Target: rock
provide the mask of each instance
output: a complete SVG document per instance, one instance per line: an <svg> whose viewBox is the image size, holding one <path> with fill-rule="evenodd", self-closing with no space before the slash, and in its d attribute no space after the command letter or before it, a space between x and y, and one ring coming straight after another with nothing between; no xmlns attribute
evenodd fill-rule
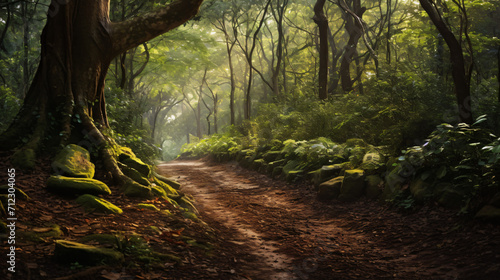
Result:
<svg viewBox="0 0 500 280"><path fill-rule="evenodd" d="M437 202L441 205L445 207L453 209L457 209L463 206L464 204L464 195L460 192L457 190L455 190L452 185L451 187L446 188L442 191L440 196Z"/></svg>
<svg viewBox="0 0 500 280"><path fill-rule="evenodd" d="M151 184L150 183L140 172L135 169L128 166L122 163L118 162L118 164L122 172L127 176L136 182L142 185L148 186Z"/></svg>
<svg viewBox="0 0 500 280"><path fill-rule="evenodd" d="M341 174L344 167L340 164L334 164L332 165L326 165L321 167L321 168L314 172L313 178L313 182L315 186L319 186L322 183L332 178L343 175Z"/></svg>
<svg viewBox="0 0 500 280"><path fill-rule="evenodd" d="M63 236L63 232L60 228L60 226L55 224L45 228L34 228L30 230L25 230L20 233L23 238L24 239L29 241L38 242L46 242L47 237L48 238L53 238Z"/></svg>
<svg viewBox="0 0 500 280"><path fill-rule="evenodd" d="M350 138L352 139L348 139L345 143L346 147L354 147L356 146L365 147L369 145L362 139L356 138Z"/></svg>
<svg viewBox="0 0 500 280"><path fill-rule="evenodd" d="M375 152L369 152L364 155L361 165L361 169L365 170L365 172L369 172L373 174L378 173L377 171L385 165L384 161L383 163L383 158L379 153Z"/></svg>
<svg viewBox="0 0 500 280"><path fill-rule="evenodd" d="M162 188L165 192L167 196L178 196L179 194L177 190L168 184L160 180L155 177L153 177L154 183L158 186Z"/></svg>
<svg viewBox="0 0 500 280"><path fill-rule="evenodd" d="M251 169L254 170L258 171L262 166L266 163L264 159L255 159L252 163L251 165Z"/></svg>
<svg viewBox="0 0 500 280"><path fill-rule="evenodd" d="M63 195L73 195L90 194L97 195L101 194L106 195L111 194L111 191L108 186L104 183L100 181L94 179L86 178L73 178L61 176L51 176L47 182L47 189L52 192Z"/></svg>
<svg viewBox="0 0 500 280"><path fill-rule="evenodd" d="M16 187L15 188L15 193L16 199L22 200L26 201L31 199L30 198L25 192L20 189ZM7 185L3 185L1 186L0 187L0 194L9 194L9 189L11 188Z"/></svg>
<svg viewBox="0 0 500 280"><path fill-rule="evenodd" d="M353 148L350 150L349 162L351 162L353 166L358 167L362 164L364 156L365 156L366 152L366 148L361 146L357 146Z"/></svg>
<svg viewBox="0 0 500 280"><path fill-rule="evenodd" d="M92 195L86 194L81 196L76 199L76 203L77 203L84 207L87 212L95 212L107 214L119 214L123 213L122 209L121 209L110 202L98 197Z"/></svg>
<svg viewBox="0 0 500 280"><path fill-rule="evenodd" d="M476 213L475 218L484 220L492 222L500 222L500 208L496 207L492 205L485 205Z"/></svg>
<svg viewBox="0 0 500 280"><path fill-rule="evenodd" d="M346 170L344 174L344 179L342 183L341 190L340 194L338 198L343 201L353 201L357 199L363 195L365 188L365 180L364 171L359 169L353 170Z"/></svg>
<svg viewBox="0 0 500 280"><path fill-rule="evenodd" d="M11 160L12 164L15 168L27 171L29 171L33 170L36 164L36 155L33 149L20 149L14 153Z"/></svg>
<svg viewBox="0 0 500 280"><path fill-rule="evenodd" d="M159 180L167 184L173 188L177 190L181 187L180 183L176 182L177 181L165 177L153 171L152 172L153 176L157 178Z"/></svg>
<svg viewBox="0 0 500 280"><path fill-rule="evenodd" d="M142 185L134 181L131 181L124 184L123 189L123 193L128 196L132 197L153 198L154 196L150 186L148 186Z"/></svg>
<svg viewBox="0 0 500 280"><path fill-rule="evenodd" d="M141 204L137 204L136 206L138 209L145 210L159 211L161 210L154 205L152 204L139 203Z"/></svg>
<svg viewBox="0 0 500 280"><path fill-rule="evenodd" d="M112 265L121 263L124 259L123 254L113 249L101 248L75 242L63 240L57 240L55 243L54 257L59 261L65 263L72 263L77 262L80 264L90 265L94 265L104 263Z"/></svg>
<svg viewBox="0 0 500 280"><path fill-rule="evenodd" d="M384 180L378 175L368 175L370 176L366 176L365 183L366 181L366 188L365 192L367 197L371 199L377 199L381 195L384 188Z"/></svg>
<svg viewBox="0 0 500 280"><path fill-rule="evenodd" d="M496 193L490 201L489 204L498 208L500 208L500 192L499 192L497 193Z"/></svg>
<svg viewBox="0 0 500 280"><path fill-rule="evenodd" d="M51 165L56 175L61 175L70 177L85 178L94 178L95 168L94 164L90 160L90 156L89 152L85 149L77 145L71 144L63 148L56 156L53 161L52 165Z"/></svg>
<svg viewBox="0 0 500 280"><path fill-rule="evenodd" d="M342 182L344 180L344 176L340 176L320 184L318 188L318 199L323 200L330 200L338 197L340 193Z"/></svg>
<svg viewBox="0 0 500 280"><path fill-rule="evenodd" d="M150 166L140 160L141 159L135 158L127 158L121 161L121 162L129 167L134 169L140 172L144 177L149 178L151 174L150 175L151 171Z"/></svg>
<svg viewBox="0 0 500 280"><path fill-rule="evenodd" d="M415 179L417 180L413 180L410 184L410 191L416 201L421 202L422 202L427 198L432 196L432 193L430 189L430 185L421 179Z"/></svg>

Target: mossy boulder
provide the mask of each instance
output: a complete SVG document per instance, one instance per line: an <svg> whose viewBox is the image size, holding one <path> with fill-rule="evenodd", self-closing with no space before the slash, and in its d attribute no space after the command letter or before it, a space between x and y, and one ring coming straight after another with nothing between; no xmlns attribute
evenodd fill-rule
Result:
<svg viewBox="0 0 500 280"><path fill-rule="evenodd" d="M476 213L475 218L487 221L500 223L500 208L496 207L492 205L485 205Z"/></svg>
<svg viewBox="0 0 500 280"><path fill-rule="evenodd" d="M149 165L141 161L140 159L130 157L132 158L127 158L123 160L121 160L121 162L129 167L134 169L141 173L144 177L149 178L151 174L151 169Z"/></svg>
<svg viewBox="0 0 500 280"><path fill-rule="evenodd" d="M15 188L15 193L16 199L25 201L30 200L30 198L25 192L20 189L16 187ZM0 194L9 194L9 189L11 188L7 185L3 185L1 186L0 187Z"/></svg>
<svg viewBox="0 0 500 280"><path fill-rule="evenodd" d="M361 165L361 169L365 170L366 173L375 174L385 165L383 156L377 152L367 152L363 157Z"/></svg>
<svg viewBox="0 0 500 280"><path fill-rule="evenodd" d="M148 186L142 185L134 181L126 182L122 189L124 194L131 197L151 198L155 197L152 191L150 186Z"/></svg>
<svg viewBox="0 0 500 280"><path fill-rule="evenodd" d="M378 175L368 175L365 180L366 182L366 188L365 192L367 197L371 199L377 199L382 194L384 187L384 180Z"/></svg>
<svg viewBox="0 0 500 280"><path fill-rule="evenodd" d="M410 191L412 195L416 201L421 202L423 201L427 198L432 196L431 185L423 180L421 179L416 179L410 183Z"/></svg>
<svg viewBox="0 0 500 280"><path fill-rule="evenodd" d="M343 166L340 164L334 164L332 165L326 165L315 171L314 170L313 177L313 182L315 186L319 186L321 183L325 182L330 179L335 177L342 176Z"/></svg>
<svg viewBox="0 0 500 280"><path fill-rule="evenodd" d="M90 160L90 153L85 149L77 145L71 144L63 148L56 156L51 166L57 175L62 175L70 177L85 178L93 178L95 173L95 168L94 164Z"/></svg>
<svg viewBox="0 0 500 280"><path fill-rule="evenodd" d="M438 198L437 202L441 205L447 208L456 209L461 208L464 204L464 198L465 200L464 194L457 190L451 184L447 187L442 189Z"/></svg>
<svg viewBox="0 0 500 280"><path fill-rule="evenodd" d="M363 139L355 138L350 138L352 139L348 139L345 143L345 146L348 147L357 147L355 146L363 147L367 147L368 145Z"/></svg>
<svg viewBox="0 0 500 280"><path fill-rule="evenodd" d="M54 257L60 262L65 263L72 263L77 262L81 264L90 265L94 265L104 263L112 265L121 263L124 259L123 254L115 250L106 248L101 248L71 241L63 240L57 240L55 243Z"/></svg>
<svg viewBox="0 0 500 280"><path fill-rule="evenodd" d="M122 209L121 209L115 205L108 201L98 197L92 195L86 194L81 196L76 199L76 203L77 203L84 207L84 209L88 212L95 212L107 214L119 214L123 213Z"/></svg>
<svg viewBox="0 0 500 280"><path fill-rule="evenodd" d="M66 195L73 195L90 194L97 195L101 194L106 195L111 194L111 191L108 186L104 183L100 181L94 179L86 178L73 178L57 175L59 176L52 176L48 179L47 184L47 190L48 190L57 194Z"/></svg>
<svg viewBox="0 0 500 280"><path fill-rule="evenodd" d="M160 211L160 209L156 207L156 206L152 204L140 203L141 204L137 204L136 207L141 210L145 210Z"/></svg>
<svg viewBox="0 0 500 280"><path fill-rule="evenodd" d="M142 185L148 186L151 184L150 183L147 178L143 177L145 176L135 169L128 166L122 163L118 162L118 164L122 172L127 176L136 182Z"/></svg>
<svg viewBox="0 0 500 280"><path fill-rule="evenodd" d="M173 188L177 190L180 188L181 184L176 181L172 179L170 179L159 174L153 171L152 174L155 178L167 184Z"/></svg>
<svg viewBox="0 0 500 280"><path fill-rule="evenodd" d="M362 164L364 156L365 156L367 148L362 146L356 146L351 149L349 157L349 162L351 162L353 166L358 167Z"/></svg>
<svg viewBox="0 0 500 280"><path fill-rule="evenodd" d="M21 149L16 151L13 155L11 160L12 164L15 168L27 171L30 171L34 169L36 164L36 155L34 150L32 149Z"/></svg>
<svg viewBox="0 0 500 280"><path fill-rule="evenodd" d="M344 201L353 201L359 198L363 195L365 188L365 178L364 171L359 169L353 170L346 170L344 174L344 179L342 183L340 194L338 199Z"/></svg>
<svg viewBox="0 0 500 280"><path fill-rule="evenodd" d="M322 183L318 186L318 199L323 200L330 200L336 198L340 195L341 185L342 187L342 181L344 180L344 176L341 176L337 177Z"/></svg>

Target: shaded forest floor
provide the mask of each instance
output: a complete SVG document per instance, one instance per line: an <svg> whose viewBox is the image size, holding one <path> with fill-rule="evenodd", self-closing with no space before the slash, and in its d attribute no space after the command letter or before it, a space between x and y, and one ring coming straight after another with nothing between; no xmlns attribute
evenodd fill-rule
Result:
<svg viewBox="0 0 500 280"><path fill-rule="evenodd" d="M423 207L411 213L401 213L374 201L362 200L353 203L329 202L318 202L310 185L290 185L242 168L235 163L214 164L203 160L165 162L158 167L161 174L175 177L182 185L181 190L195 197L201 219L207 224L194 222L177 216L167 216L159 212L138 210L134 205L145 201L124 196L112 185L113 194L105 198L125 210L121 215L101 215L84 213L72 200L53 195L43 189L50 172L50 162L41 161L34 173L25 174L17 173L17 183L33 200L17 202L18 229L17 246L17 270L15 274L7 274L5 262L7 246L3 240L0 249L1 275L7 275L8 279L128 279L497 279L500 274L500 227L460 218L455 213L436 207ZM124 236L141 235L152 250L177 256L179 261L148 262L139 256L147 253L148 249L129 251L124 265L92 268L76 264L62 265L53 260L54 240L61 239L77 241L84 236L97 233L119 233ZM23 236L22 231L45 233L55 224L60 227L63 236L34 239ZM6 181L6 169L10 167L5 155L0 160L2 182ZM147 201L163 210L176 211L160 200ZM161 232L151 231L151 225L159 228ZM104 179L104 173L95 175Z"/></svg>

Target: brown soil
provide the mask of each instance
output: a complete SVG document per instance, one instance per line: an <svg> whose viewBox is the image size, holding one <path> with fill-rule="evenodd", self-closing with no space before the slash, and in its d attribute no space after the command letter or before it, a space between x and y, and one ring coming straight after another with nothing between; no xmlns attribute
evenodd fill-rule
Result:
<svg viewBox="0 0 500 280"><path fill-rule="evenodd" d="M116 187L111 186L113 194L105 198L125 210L122 215L101 215L84 213L70 198L62 198L46 192L43 187L50 172L50 162L40 161L35 172L16 175L17 185L33 198L30 202L16 202L18 222L16 261L16 273L7 273L5 262L8 246L3 238L0 248L0 275L0 279L103 279L351 279L497 279L500 274L500 227L458 217L455 213L435 207L424 207L412 213L401 213L373 201L363 200L354 203L318 202L311 187L307 185L291 185L239 167L236 163L215 164L200 160L186 160L160 164L159 171L163 174L175 177L182 185L181 190L195 197L201 218L206 224L193 222L178 215L168 216L152 211L138 211L134 205L145 201L124 197ZM77 240L92 233L119 233L125 236L140 234L155 251L172 254L180 258L181 262L146 263L135 255L126 255L125 265L119 266L84 267L59 264L52 259L55 239ZM59 224L64 234L56 238L47 237L35 242L21 236L23 231L41 231L53 224ZM10 167L8 157L0 155L0 182L6 182L6 169ZM148 201L163 210L179 213L164 200ZM209 250L187 244L185 237L194 238L199 244L208 245ZM162 234L150 230L148 226L157 226ZM97 173L97 177L106 181L106 175Z"/></svg>

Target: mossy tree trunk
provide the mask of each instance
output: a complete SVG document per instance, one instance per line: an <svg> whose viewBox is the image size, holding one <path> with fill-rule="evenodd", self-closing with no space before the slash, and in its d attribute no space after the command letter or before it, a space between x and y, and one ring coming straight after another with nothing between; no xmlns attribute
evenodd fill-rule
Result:
<svg viewBox="0 0 500 280"><path fill-rule="evenodd" d="M121 183L126 179L117 166L115 156L109 146L114 141L104 135L103 131L109 127L106 113L104 91L105 76L112 59L130 49L170 30L184 23L196 14L203 0L178 0L141 16L121 22L111 22L109 18L109 0L83 1L79 0L67 1L52 0L48 13L47 21L41 36L41 60L36 74L20 111L11 125L0 137L0 149L5 150L15 149L38 152L42 149L53 152L63 145L70 143L77 143L85 139L99 149L100 156L109 172Z"/></svg>

